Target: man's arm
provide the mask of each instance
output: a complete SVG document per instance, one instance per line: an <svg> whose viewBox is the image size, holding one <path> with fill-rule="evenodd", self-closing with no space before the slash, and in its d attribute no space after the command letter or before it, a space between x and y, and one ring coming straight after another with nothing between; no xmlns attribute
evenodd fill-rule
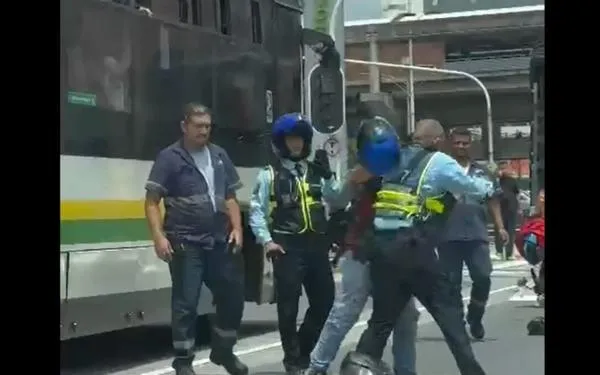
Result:
<svg viewBox="0 0 600 375"><path fill-rule="evenodd" d="M498 198L497 197L493 197L488 200L487 205L495 227L497 231L504 229L500 206L500 202Z"/></svg>
<svg viewBox="0 0 600 375"><path fill-rule="evenodd" d="M436 182L439 187L453 194L458 195L467 194L480 199L490 197L493 193L493 184L487 176L470 176L465 174L463 169L455 159L444 153L438 152L433 157L430 168L430 175L434 177Z"/></svg>
<svg viewBox="0 0 600 375"><path fill-rule="evenodd" d="M169 160L165 151L161 151L157 157L152 167L147 181L145 185L146 192L145 205L145 213L153 240L155 240L163 236L163 229L162 216L159 205L162 198L168 194L168 188L172 170L171 171Z"/></svg>
<svg viewBox="0 0 600 375"><path fill-rule="evenodd" d="M346 207L354 195L354 184L349 181L350 172L342 181L341 181L334 177L327 180L321 179L323 198L331 209L340 209Z"/></svg>
<svg viewBox="0 0 600 375"><path fill-rule="evenodd" d="M236 191L240 189L243 185L235 167L229 157L227 153L223 150L221 157L224 167L226 188L225 186L225 204L232 230L242 232L242 228L241 211L236 196Z"/></svg>
<svg viewBox="0 0 600 375"><path fill-rule="evenodd" d="M360 185L366 182L373 177L373 176L359 165L348 172L342 181L335 180L335 185L331 181L326 184L323 180L323 195L325 200L331 209L336 210L346 208L352 199L356 198L361 191L362 191Z"/></svg>
<svg viewBox="0 0 600 375"><path fill-rule="evenodd" d="M514 192L515 196L518 196L520 192L520 190L518 186L516 179L512 179L513 189L513 194Z"/></svg>
<svg viewBox="0 0 600 375"><path fill-rule="evenodd" d="M503 191L500 185L498 180L496 180L493 185L493 192L492 196L488 199L487 203L489 212L491 216L495 227L497 231L504 230L503 218L502 218L500 202L502 197Z"/></svg>
<svg viewBox="0 0 600 375"><path fill-rule="evenodd" d="M249 224L253 233L257 239L258 243L264 246L268 242L272 241L272 239L268 226L269 205L271 176L269 171L265 169L261 169L258 174L255 186L253 190L250 202Z"/></svg>

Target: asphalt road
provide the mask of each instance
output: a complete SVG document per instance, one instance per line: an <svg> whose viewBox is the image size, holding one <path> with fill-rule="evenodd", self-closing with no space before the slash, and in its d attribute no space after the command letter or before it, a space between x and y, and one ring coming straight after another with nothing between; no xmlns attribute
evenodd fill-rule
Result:
<svg viewBox="0 0 600 375"><path fill-rule="evenodd" d="M525 326L530 319L543 314L543 310L535 307L535 301L527 301L528 293L519 301L511 301L517 292L515 285L518 278L527 275L527 268L523 265L511 267L509 263L494 271L490 305L486 318L487 338L482 342L473 342L474 349L488 375L504 375L508 373L515 375L542 375L544 371L544 337L531 337L527 335ZM284 374L281 362L282 354L276 327L273 322L274 314L272 307L266 306L247 311L248 317L253 317L253 323L245 325L247 330L249 326L261 326L262 329L239 341L236 349L239 356L251 369L251 374L262 375L275 375ZM440 332L427 312L423 311L421 316L418 346L418 369L420 374L435 375L447 375L458 374L457 368ZM81 371L77 374L88 374L97 373L117 375L173 375L167 350L160 355L116 367L109 371L106 367L100 372ZM343 354L354 348L370 314L370 305L367 306L358 324L353 329L345 340L339 356L331 367L331 373L336 373ZM197 374L212 375L226 374L222 368L212 365L207 359L209 352L207 348L200 348L194 363ZM470 283L469 278L465 277L463 295L468 298ZM391 363L392 357L388 347L384 359ZM303 301L301 311L306 307L307 302Z"/></svg>

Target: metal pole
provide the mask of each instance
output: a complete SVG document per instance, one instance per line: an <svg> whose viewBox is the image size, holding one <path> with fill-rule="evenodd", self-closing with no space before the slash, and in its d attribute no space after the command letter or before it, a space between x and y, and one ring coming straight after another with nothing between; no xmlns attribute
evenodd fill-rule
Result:
<svg viewBox="0 0 600 375"><path fill-rule="evenodd" d="M423 67L411 65L397 64L385 63L381 62L373 63L368 61L351 59L344 59L346 63L362 65L376 65L380 67L390 67L418 71L440 73L465 77L475 82L482 90L484 94L486 102L488 142L488 160L492 163L494 160L494 152L492 110L491 103L491 99L488 91L484 84L476 77L468 73L460 71Z"/></svg>
<svg viewBox="0 0 600 375"><path fill-rule="evenodd" d="M375 64L371 64L369 67L369 87L371 93L380 93L380 76L379 67ZM371 31L367 33L367 37L369 42L369 58L372 63L378 63L378 56L377 33L372 31Z"/></svg>
<svg viewBox="0 0 600 375"><path fill-rule="evenodd" d="M414 88L415 84L414 79L414 69L409 69L408 83L407 88L408 93L407 97L408 121L408 126L409 134L412 134L415 130L415 92ZM413 47L413 39L411 36L408 40L408 51L409 65L412 66L414 65Z"/></svg>
<svg viewBox="0 0 600 375"><path fill-rule="evenodd" d="M537 81L533 85L532 91L534 108L534 115L533 120L531 124L530 131L530 138L532 145L530 157L530 196L533 197L535 193L539 192L538 173L538 134L539 124L538 126L539 107L538 109L539 103L539 87Z"/></svg>

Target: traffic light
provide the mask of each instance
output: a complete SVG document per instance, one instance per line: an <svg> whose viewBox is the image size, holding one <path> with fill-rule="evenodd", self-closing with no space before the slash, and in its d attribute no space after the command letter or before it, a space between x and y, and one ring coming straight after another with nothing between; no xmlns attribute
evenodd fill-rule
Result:
<svg viewBox="0 0 600 375"><path fill-rule="evenodd" d="M330 134L335 133L344 123L344 103L345 89L343 73L340 68L341 64L340 54L335 48L334 42L329 35L310 29L303 29L303 43L313 49L320 57L319 64L310 70L308 79L310 84L310 117L314 127L319 133Z"/></svg>

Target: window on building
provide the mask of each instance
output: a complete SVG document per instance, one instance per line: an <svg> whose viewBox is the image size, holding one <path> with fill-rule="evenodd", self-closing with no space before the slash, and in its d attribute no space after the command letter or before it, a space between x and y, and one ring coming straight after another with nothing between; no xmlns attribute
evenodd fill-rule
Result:
<svg viewBox="0 0 600 375"><path fill-rule="evenodd" d="M184 23L188 23L188 16L189 10L188 1L186 0L178 0L179 10L179 18L180 22Z"/></svg>
<svg viewBox="0 0 600 375"><path fill-rule="evenodd" d="M251 0L251 8L252 30L252 42L258 44L262 43L262 28L259 0Z"/></svg>
<svg viewBox="0 0 600 375"><path fill-rule="evenodd" d="M192 24L197 25L202 25L202 7L201 0L191 0L192 21Z"/></svg>
<svg viewBox="0 0 600 375"><path fill-rule="evenodd" d="M531 135L531 127L529 123L523 123L521 124L505 124L500 127L500 135L502 139L529 139Z"/></svg>
<svg viewBox="0 0 600 375"><path fill-rule="evenodd" d="M231 15L230 0L219 0L218 3L219 6L215 9L217 14L217 24L220 28L220 32L225 35L231 35Z"/></svg>

